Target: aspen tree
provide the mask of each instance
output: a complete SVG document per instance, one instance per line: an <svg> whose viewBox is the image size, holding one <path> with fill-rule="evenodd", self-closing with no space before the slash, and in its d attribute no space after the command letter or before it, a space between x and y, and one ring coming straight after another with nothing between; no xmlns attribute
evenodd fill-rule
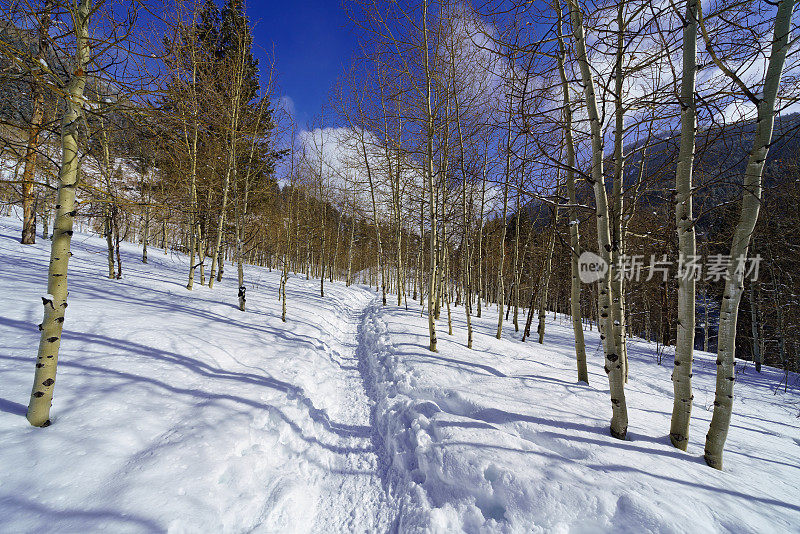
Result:
<svg viewBox="0 0 800 534"><path fill-rule="evenodd" d="M101 116L99 119L99 133L101 152L101 159L99 163L101 174L105 183L106 191L106 197L104 200L104 207L105 223L104 227L107 247L107 256L109 271L108 279L113 279L121 277L121 265L119 265L119 277L115 271L118 261L114 260L115 248L115 237L117 236L115 219L117 215L113 179L113 170L110 153L110 143L105 119ZM110 108L107 104L103 104L104 111L108 111Z"/></svg>
<svg viewBox="0 0 800 534"><path fill-rule="evenodd" d="M293 120L291 124L290 147L290 172L289 176L290 182L289 187L288 216L285 220L286 240L279 291L282 304L282 322L286 322L286 293L285 289L288 278L292 239L292 219L293 215L295 188L295 171L294 167L295 149L295 124Z"/></svg>
<svg viewBox="0 0 800 534"><path fill-rule="evenodd" d="M352 210L350 226L350 233L348 249L348 260L346 280L346 286L349 287L352 283L352 270L353 248L355 233L356 220L355 203L355 193L354 193L351 200L351 204Z"/></svg>
<svg viewBox="0 0 800 534"><path fill-rule="evenodd" d="M269 99L272 77L269 82L264 95L262 95L253 123L254 130L251 132L250 149L248 154L243 182L243 198L240 206L237 195L235 260L237 267L239 309L244 312L246 308L246 289L244 285L243 258L243 247L245 222L247 215L250 186L250 178L254 161L255 149L261 134L261 123L264 116L264 111Z"/></svg>
<svg viewBox="0 0 800 534"><path fill-rule="evenodd" d="M85 69L90 57L89 33L88 28L93 9L91 0L82 0L70 5L76 45L74 70L67 85L61 135L62 165L59 174L55 223L53 231L48 279L48 294L42 298L44 313L34 379L26 417L32 426L46 427L51 423L49 417L56 377L57 362L67 303L67 276L75 209L75 196L79 173L78 127L84 100L83 94L86 82Z"/></svg>
<svg viewBox="0 0 800 534"><path fill-rule="evenodd" d="M467 174L465 166L464 141L462 126L462 116L457 89L454 93L455 115L458 132L459 158L462 186L461 190L462 196L462 204L461 208L462 214L462 276L464 287L464 303L467 331L467 347L471 349L473 342L473 335L471 319L471 286L470 275L471 253L469 238L470 234L470 227L467 208ZM455 51L451 55L451 75L454 81L456 80Z"/></svg>
<svg viewBox="0 0 800 534"><path fill-rule="evenodd" d="M591 180L594 192L596 206L598 245L600 255L606 263L608 268L603 278L598 282L599 288L598 304L600 308L600 317L603 325L601 337L604 343L605 361L604 367L609 379L612 408L612 415L610 430L612 436L619 439L624 439L627 433L628 420L624 389L624 373L620 356L620 352L614 332L613 315L611 307L611 280L615 271L613 263L608 201L603 172L603 140L592 74L586 51L584 26L582 14L576 0L568 0L568 4L572 23L577 59L579 65L585 98L586 109L590 123L592 152Z"/></svg>
<svg viewBox="0 0 800 534"><path fill-rule="evenodd" d="M519 331L518 313L519 309L519 286L521 282L520 270L519 245L520 247L521 206L522 177L520 177L517 187L517 192L515 204L516 205L515 228L513 265L513 280L512 297L514 309L513 321L515 332ZM521 174L524 174L524 168Z"/></svg>
<svg viewBox="0 0 800 534"><path fill-rule="evenodd" d="M103 209L104 215L104 236L106 240L107 252L108 276L109 279L115 279L115 267L114 252L113 235L112 212L112 208L110 202L106 202Z"/></svg>
<svg viewBox="0 0 800 534"><path fill-rule="evenodd" d="M147 264L148 262L148 256L147 249L149 237L150 213L150 208L149 195L145 199L144 212L145 210L144 216L142 236L142 263Z"/></svg>
<svg viewBox="0 0 800 534"><path fill-rule="evenodd" d="M623 69L624 37L627 26L625 15L628 0L617 0L615 61L614 68L614 91L613 95L614 111L614 144L612 158L614 169L612 188L612 205L610 213L611 235L610 268L617 265L624 250L623 219L623 196L622 192L625 160L624 151L624 129L623 84L625 76ZM627 350L624 334L624 276L611 276L611 314L613 321L613 334L623 370L624 381L627 382L628 372Z"/></svg>
<svg viewBox="0 0 800 534"><path fill-rule="evenodd" d="M424 283L425 261L424 249L425 241L425 230L424 226L425 214L425 198L426 184L424 180L423 180L419 198L419 213L420 217L419 221L420 239L420 245L418 267L417 271L419 283L419 303L422 308L424 305L424 297L425 293Z"/></svg>
<svg viewBox="0 0 800 534"><path fill-rule="evenodd" d="M504 292L503 274L505 255L505 248L508 202L508 193L511 168L511 139L512 117L512 95L513 87L510 87L508 97L509 101L508 108L508 127L506 143L506 163L503 193L503 204L499 248L499 256L497 281L498 289L497 299L499 314L496 338L501 340L503 322Z"/></svg>
<svg viewBox="0 0 800 534"><path fill-rule="evenodd" d="M760 330L763 324L758 318L758 312L754 288L756 282L750 282L748 289L748 296L750 311L751 325L751 329L753 341L753 359L756 371L761 374L762 362L762 353L760 345L760 341L763 340L763 334Z"/></svg>
<svg viewBox="0 0 800 534"><path fill-rule="evenodd" d="M45 98L44 89L40 81L35 79L31 81L32 107L31 121L28 131L28 139L25 149L22 185L23 222L21 244L35 244L36 224L34 186L39 148L44 119ZM49 70L47 63L47 52L49 48L49 29L51 22L51 15L54 5L53 0L47 0L40 16L37 31L37 51L34 59L34 68L45 73Z"/></svg>
<svg viewBox="0 0 800 534"><path fill-rule="evenodd" d="M235 50L238 52L233 69L232 92L229 104L230 110L230 115L227 127L226 138L229 144L227 149L228 153L222 191L222 199L218 221L215 243L212 252L212 260L208 288L213 289L216 268L224 231L229 189L231 178L237 171L236 150L244 80L245 59L246 47L241 45Z"/></svg>
<svg viewBox="0 0 800 534"><path fill-rule="evenodd" d="M545 331L546 308L548 296L548 291L552 269L552 257L554 248L557 222L558 216L558 208L554 207L552 215L553 221L546 251L544 267L542 273L539 291L538 316L538 326L537 330L538 336L538 343L543 345Z"/></svg>
<svg viewBox="0 0 800 534"><path fill-rule="evenodd" d="M579 267L578 260L581 253L580 244L578 212L575 206L577 201L574 174L576 164L575 149L572 130L572 104L569 92L569 85L565 70L566 50L562 33L563 17L563 10L560 3L556 0L555 5L558 17L556 29L559 49L557 60L563 98L564 142L566 150L566 184L569 203L570 255L571 277L570 307L572 318L578 374L578 380L588 384L588 374L581 311L581 283L579 277Z"/></svg>
<svg viewBox="0 0 800 534"><path fill-rule="evenodd" d="M692 183L696 128L695 81L696 76L697 0L687 0L683 24L683 53L680 100L681 114L681 138L676 173L676 194L675 217L679 251L683 260L692 259L696 253L695 229L693 215ZM670 431L670 440L672 445L682 450L687 448L693 396L691 387L692 367L695 332L695 315L696 285L694 277L687 272L678 278L678 311L677 336L672 377L674 391L673 408Z"/></svg>
<svg viewBox="0 0 800 534"><path fill-rule="evenodd" d="M117 279L121 279L122 275L122 266L120 250L120 244L121 240L119 224L119 210L116 203L112 203L112 222L114 231L114 235L116 259L116 267L117 269L115 277Z"/></svg>
<svg viewBox="0 0 800 534"><path fill-rule="evenodd" d="M366 147L366 141L363 131L359 139L369 184L376 239L377 255L377 262L380 270L382 297L382 304L386 306L386 291L385 274L383 262L383 258L379 220L375 195L375 186L373 178L372 167L370 163Z"/></svg>
<svg viewBox="0 0 800 534"><path fill-rule="evenodd" d="M483 237L485 225L486 184L487 178L488 156L488 145L484 157L484 161L481 179L481 205L479 215L478 244L478 258L477 262L478 278L476 286L476 314L479 319L482 315L482 308L481 297L484 292L483 265Z"/></svg>
<svg viewBox="0 0 800 534"><path fill-rule="evenodd" d="M187 286L187 290L193 290L196 266L196 254L202 241L197 184L198 147L199 129L199 107L198 78L200 63L196 31L197 23L197 13L196 11L190 27L180 26L181 45L175 52L177 56L174 75L176 84L176 92L180 90L185 96L180 102L180 118L183 141L188 154L189 164L189 204L188 208L189 222L189 270ZM184 82L180 82L183 75L181 64L181 60L188 52L189 72L185 75L189 78ZM202 256L199 258L201 266L204 260Z"/></svg>
<svg viewBox="0 0 800 534"><path fill-rule="evenodd" d="M747 255L751 237L759 214L764 166L772 138L776 102L790 41L791 20L796 0L778 0L770 54L764 78L763 90L759 96L754 95L748 90L744 91L757 107L756 129L745 173L741 206L730 249L731 264L728 270L720 310L716 386L713 414L706 440L704 458L708 466L722 470L723 451L732 415L736 330L739 305L744 287L744 269L739 264ZM698 17L706 47L715 63L739 88L746 89L744 83L713 53L711 41L703 22L701 6L698 1Z"/></svg>
<svg viewBox="0 0 800 534"><path fill-rule="evenodd" d="M48 239L49 233L49 220L51 212L49 199L51 186L50 172L45 172L45 193L43 194L42 205L42 220L43 224L42 237L44 239Z"/></svg>
<svg viewBox="0 0 800 534"><path fill-rule="evenodd" d="M438 352L437 343L434 306L438 297L436 293L436 281L438 272L437 257L437 235L438 231L434 184L433 153L434 125L432 84L433 72L429 56L428 15L428 0L423 0L423 50L425 78L425 100L424 105L426 122L425 127L425 134L426 146L424 170L428 192L430 233L430 243L428 297L429 351Z"/></svg>

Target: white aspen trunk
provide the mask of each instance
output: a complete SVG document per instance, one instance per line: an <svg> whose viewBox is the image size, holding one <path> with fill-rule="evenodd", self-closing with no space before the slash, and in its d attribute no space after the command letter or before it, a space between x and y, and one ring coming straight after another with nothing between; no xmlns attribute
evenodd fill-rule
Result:
<svg viewBox="0 0 800 534"><path fill-rule="evenodd" d="M104 235L106 239L107 251L108 277L110 279L115 279L115 264L114 255L113 232L111 206L107 203L104 207Z"/></svg>
<svg viewBox="0 0 800 534"><path fill-rule="evenodd" d="M697 0L687 0L683 31L683 59L680 100L681 112L681 140L676 171L676 197L675 216L679 254L685 260L692 259L696 253L696 239L693 214L692 186L696 128L696 109L694 96L696 72ZM693 396L691 384L695 328L696 283L693 276L678 276L678 309L677 334L672 377L674 393L670 433L670 440L673 446L682 450L687 450Z"/></svg>
<svg viewBox="0 0 800 534"><path fill-rule="evenodd" d="M216 273L216 281L220 282L222 279L224 271L224 262L226 258L225 251L227 250L228 244L224 238L220 245L218 253L218 269Z"/></svg>
<svg viewBox="0 0 800 534"><path fill-rule="evenodd" d="M239 308L242 312L246 310L246 288L244 284L243 261L243 246L244 234L248 205L250 182L251 165L254 157L256 144L258 136L253 132L247 164L247 168L244 178L243 197L240 209L237 209L237 214L235 260L237 267L238 293ZM266 101L262 99L256 119L256 123L260 123L263 115L264 103ZM222 261L220 264L220 275L222 271ZM238 201L237 208L239 208Z"/></svg>
<svg viewBox="0 0 800 534"><path fill-rule="evenodd" d="M45 175L45 179L46 183L42 199L42 221L43 225L42 234L42 239L48 239L49 235L49 221L51 212L50 207L50 199L49 201L51 184L49 171Z"/></svg>
<svg viewBox="0 0 800 534"><path fill-rule="evenodd" d="M356 220L355 215L355 196L352 202L353 202L353 208L352 212L350 233L348 251L348 262L347 271L346 286L349 287L352 283L352 264L353 252L354 236Z"/></svg>
<svg viewBox="0 0 800 534"><path fill-rule="evenodd" d="M362 152L367 172L369 186L370 190L373 215L376 236L377 256L377 261L381 279L382 299L382 304L386 306L386 288L381 239L380 227L375 196L375 191L371 168L369 161L364 138L361 141Z"/></svg>
<svg viewBox="0 0 800 534"><path fill-rule="evenodd" d="M208 229L208 220L206 217L203 225L198 223L196 242L197 248L197 252L200 274L200 281L201 285L205 285L205 263L208 236L206 232L203 231L204 228ZM207 194L208 200L207 205L210 205L211 197L211 191L209 187L208 196Z"/></svg>
<svg viewBox="0 0 800 534"><path fill-rule="evenodd" d="M76 43L75 70L67 86L66 107L62 120L62 164L59 174L55 224L52 238L48 282L48 295L42 297L44 312L43 320L40 326L41 334L33 384L26 416L32 426L44 427L50 424L49 414L52 401L61 338L67 305L67 279L70 248L75 214L75 196L79 173L78 123L81 116L86 75L84 68L89 60L90 52L88 38L88 27L91 10L91 0L82 0L71 7Z"/></svg>
<svg viewBox="0 0 800 534"><path fill-rule="evenodd" d="M520 208L522 179L520 179L517 189L516 204L516 210L515 239L514 248L513 271L513 277L514 283L512 291L513 309L513 321L515 332L519 331L518 313L519 309L519 286L521 278L520 276L519 261L520 227ZM524 170L520 173L524 176Z"/></svg>
<svg viewBox="0 0 800 534"><path fill-rule="evenodd" d="M552 258L555 241L555 235L558 217L558 208L554 208L554 219L547 250L544 268L542 274L539 295L540 295L538 307L538 325L537 329L538 337L538 343L543 344L545 332L546 318L546 310L549 286L552 268Z"/></svg>
<svg viewBox="0 0 800 534"><path fill-rule="evenodd" d="M231 118L229 124L229 142L227 163L223 187L223 195L215 243L212 252L212 260L208 288L213 289L216 268L224 231L224 227L228 197L228 192L231 176L236 174L236 149L237 145L236 132L238 131L239 121L240 104L243 80L244 58L244 47L242 47L236 66L233 93L231 100Z"/></svg>
<svg viewBox="0 0 800 534"><path fill-rule="evenodd" d="M212 290L214 283L215 275L224 229L225 218L227 206L230 177L234 171L232 158L229 156L228 168L226 170L223 186L223 195L220 214L218 220L216 237L211 255L212 261L210 270L208 287Z"/></svg>
<svg viewBox="0 0 800 534"><path fill-rule="evenodd" d="M624 375L619 351L613 331L613 316L611 308L611 279L615 273L611 255L612 246L611 241L608 203L603 172L603 140L592 75L586 51L584 30L581 12L576 0L568 0L574 35L577 56L583 84L587 110L590 122L592 149L592 164L591 171L596 207L598 243L599 253L608 266L605 276L599 281L598 302L603 327L601 337L604 343L605 361L604 370L608 374L612 408L612 415L610 430L612 436L619 439L624 439L627 433L628 419L624 388Z"/></svg>
<svg viewBox="0 0 800 534"><path fill-rule="evenodd" d="M462 281L464 289L464 306L466 319L467 333L467 347L471 349L473 344L473 336L471 318L471 291L470 270L471 258L469 237L470 235L470 228L467 205L467 175L464 158L464 142L461 124L460 104L457 93L454 97L455 102L456 120L459 138L459 158L462 181L462 219L463 233L462 256ZM454 55L451 58L451 64L452 74L455 79L455 64Z"/></svg>
<svg viewBox="0 0 800 534"><path fill-rule="evenodd" d="M497 280L498 287L497 298L499 314L496 338L501 339L502 332L504 305L504 284L503 275L505 255L505 246L508 200L508 190L511 168L511 125L512 103L510 97L508 111L509 115L506 148L506 165L503 195L503 201L502 224L500 239L500 259L498 263Z"/></svg>
<svg viewBox="0 0 800 534"><path fill-rule="evenodd" d="M449 255L446 255L444 263L445 267L444 272L446 273L446 277L444 287L444 292L443 296L445 300L447 313L448 335L453 336L452 323L450 303L452 295L452 287L451 278L449 274Z"/></svg>
<svg viewBox="0 0 800 534"><path fill-rule="evenodd" d="M560 3L556 3L558 13L557 34L559 46L558 67L562 88L564 108L564 137L567 161L566 178L567 191L570 207L568 211L569 217L570 241L571 286L570 305L573 327L578 376L578 381L588 383L588 373L581 310L581 283L579 277L579 266L578 261L581 253L580 242L578 213L575 206L577 202L574 174L576 159L572 128L572 112L568 81L564 65L566 52L562 34L563 14Z"/></svg>
<svg viewBox="0 0 800 534"><path fill-rule="evenodd" d="M427 17L428 4L427 0L423 0L423 28L424 66L426 81L426 96L425 100L426 124L426 140L425 171L429 196L430 247L429 266L428 303L429 348L430 352L438 352L434 311L436 297L437 259L437 221L433 171L433 150L434 122L432 104L432 75L429 56Z"/></svg>
<svg viewBox="0 0 800 534"><path fill-rule="evenodd" d="M424 237L424 224L425 208L424 210L425 183L423 182L420 194L420 204L419 208L420 220L420 241L418 253L417 272L417 276L419 284L419 297L420 307L424 306L424 296L425 292L424 285L425 260L424 253L424 248L425 244Z"/></svg>
<svg viewBox="0 0 800 534"><path fill-rule="evenodd" d="M618 0L616 24L617 28L617 42L615 59L614 96L615 118L613 162L614 166L614 175L612 187L612 228L611 255L612 265L616 266L620 257L624 252L623 217L623 197L622 190L623 186L625 157L624 152L624 128L623 85L624 77L623 68L624 34L626 24L624 19L626 0ZM611 299L613 323L613 333L623 368L624 382L628 380L628 366L625 336L624 315L624 276L613 276L611 282Z"/></svg>
<svg viewBox="0 0 800 534"><path fill-rule="evenodd" d="M395 170L395 186L394 188L395 204L396 248L396 263L397 305L401 306L404 292L403 271L402 235L401 214L401 200L400 183L401 173L399 151L398 147L397 166Z"/></svg>
<svg viewBox="0 0 800 534"><path fill-rule="evenodd" d="M246 310L246 288L244 284L243 261L244 263L243 252L244 227L247 210L248 195L249 189L249 169L246 178L245 176L244 192L240 216L237 218L238 222L236 230L236 246L235 251L237 268L238 296L239 308L242 312Z"/></svg>
<svg viewBox="0 0 800 534"><path fill-rule="evenodd" d="M751 282L748 289L748 297L750 305L751 330L753 341L753 359L755 366L757 372L761 373L762 357L759 344L759 328L758 315L756 307L755 292L753 287L755 283Z"/></svg>
<svg viewBox="0 0 800 534"><path fill-rule="evenodd" d="M439 272L437 290L437 306L435 318L439 320L442 304L446 304L448 323L448 335L452 335L452 327L449 304L450 300L449 290L451 281L449 259L449 240L446 223L447 219L447 204L449 188L445 186L438 189L441 200L440 206L441 236L438 241L439 263L440 267ZM443 147L441 157L440 171L442 176L448 176L449 160L449 94L445 108L445 124L442 139Z"/></svg>
<svg viewBox="0 0 800 534"><path fill-rule="evenodd" d="M116 279L121 279L122 275L122 267L120 249L120 243L121 239L120 235L118 211L116 204L112 204L112 221L114 230L116 265L117 268Z"/></svg>
<svg viewBox="0 0 800 534"><path fill-rule="evenodd" d="M337 216L335 245L333 254L329 258L328 270L329 276L329 282L333 283L335 275L338 278L336 274L336 261L339 255L340 243L341 238L342 220L343 212L339 211Z"/></svg>
<svg viewBox="0 0 800 534"><path fill-rule="evenodd" d="M728 273L720 309L716 387L713 414L706 440L704 457L707 464L715 469L722 469L723 451L732 415L736 331L739 303L743 292L744 270L738 267L739 260L747 256L750 241L759 213L761 197L763 171L772 137L776 101L789 43L791 21L795 0L779 0L775 21L771 52L765 76L762 96L759 101L755 135L745 174L740 215L735 229L730 251L731 263Z"/></svg>
<svg viewBox="0 0 800 534"><path fill-rule="evenodd" d="M477 264L478 278L476 286L477 291L476 298L476 314L479 319L482 315L482 309L481 296L485 293L483 273L483 244L484 222L486 191L486 178L488 163L488 156L486 156L484 162L481 183L482 188L481 193L481 205L479 217L478 246L478 259Z"/></svg>
<svg viewBox="0 0 800 534"><path fill-rule="evenodd" d="M142 262L146 264L148 261L147 249L149 237L150 211L149 200L145 205L144 224L142 234Z"/></svg>
<svg viewBox="0 0 800 534"><path fill-rule="evenodd" d="M192 111L192 131L190 139L185 117L182 122L184 142L189 154L190 170L190 188L189 225L189 240L190 256L189 275L187 285L187 290L192 290L194 281L196 265L195 260L195 254L201 241L200 233L201 229L198 210L197 175L197 150L199 131L198 111L197 76L198 63L197 56L197 43L193 41L189 44L191 59L191 81L188 85ZM200 265L204 263L204 258L200 256Z"/></svg>

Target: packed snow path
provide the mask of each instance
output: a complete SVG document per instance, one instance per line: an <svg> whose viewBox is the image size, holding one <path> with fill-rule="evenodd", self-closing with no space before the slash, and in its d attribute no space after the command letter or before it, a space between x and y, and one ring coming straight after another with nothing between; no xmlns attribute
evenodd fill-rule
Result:
<svg viewBox="0 0 800 534"><path fill-rule="evenodd" d="M320 299L317 281L294 275L287 284L288 321L281 323L276 274L248 268L248 312L237 310L235 280L226 279L212 291L196 283L194 292L185 290L185 258L151 249L149 265L142 265L137 247L124 243L122 281L104 278L105 252L102 240L76 232L70 269L70 306L65 324L51 428L29 428L24 417L35 355L50 241L27 247L17 243L19 222L0 217L0 291L4 297L0 318L0 532L88 532L103 529L113 532L385 532L392 529L393 507L384 489L371 423L371 402L365 393L359 365L358 330L374 293L334 283Z"/></svg>

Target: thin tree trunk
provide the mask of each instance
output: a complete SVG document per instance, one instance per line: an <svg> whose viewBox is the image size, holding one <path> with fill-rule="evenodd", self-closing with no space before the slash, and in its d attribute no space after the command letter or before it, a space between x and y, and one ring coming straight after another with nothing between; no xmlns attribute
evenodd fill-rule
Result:
<svg viewBox="0 0 800 534"><path fill-rule="evenodd" d="M40 328L41 334L32 390L26 416L31 425L41 427L50 425L49 413L52 401L60 343L67 304L67 276L75 209L75 195L79 172L78 125L84 100L83 95L86 79L84 67L89 60L88 26L91 6L90 0L83 0L71 6L76 42L75 70L67 87L66 109L62 121L62 164L59 176L56 219L54 227L48 276L48 295L42 298L44 314Z"/></svg>
<svg viewBox="0 0 800 534"><path fill-rule="evenodd" d="M759 214L763 171L772 136L776 100L788 48L794 0L779 0L775 22L771 53L766 71L762 97L759 101L755 135L745 174L740 216L735 229L730 251L731 264L729 268L720 309L717 368L716 388L713 414L706 440L704 457L707 465L722 470L723 451L732 415L736 330L739 304L743 290L744 272L737 264L747 256L750 240Z"/></svg>
<svg viewBox="0 0 800 534"><path fill-rule="evenodd" d="M148 261L147 248L149 237L150 210L149 201L145 206L144 224L142 238L143 247L142 252L142 262L146 264Z"/></svg>
<svg viewBox="0 0 800 534"><path fill-rule="evenodd" d="M752 340L752 353L756 371L760 373L762 364L762 356L760 351L759 340L760 339L759 332L758 315L756 305L754 286L754 282L750 282L748 290L748 298L750 306L750 311Z"/></svg>
<svg viewBox="0 0 800 534"><path fill-rule="evenodd" d="M197 182L197 158L198 126L196 116L193 125L194 125L191 142L184 127L184 139L189 150L190 162L190 188L189 237L190 259L188 282L186 288L192 291L196 267L195 263L196 261L195 254L198 248L198 242L200 239L200 226L198 205ZM201 265L203 262L203 257L199 258Z"/></svg>
<svg viewBox="0 0 800 534"><path fill-rule="evenodd" d="M437 221L434 182L433 156L434 121L432 103L432 69L430 65L429 52L427 18L428 4L427 0L423 0L423 30L424 64L426 83L425 111L426 115L426 139L425 172L429 197L430 249L429 264L428 305L429 348L430 352L438 352L434 311L436 301L437 255Z"/></svg>
<svg viewBox="0 0 800 534"><path fill-rule="evenodd" d="M582 16L577 0L568 0L569 7L575 39L576 53L583 83L587 112L590 120L592 149L592 159L591 176L595 197L597 221L598 247L601 256L608 266L606 274L599 282L599 296L598 301L603 327L601 337L604 341L605 363L604 368L609 378L612 412L610 431L612 436L619 439L624 439L627 433L628 419L624 388L624 375L619 351L614 334L613 316L611 308L611 279L614 275L615 271L611 256L612 245L611 240L608 203L603 170L603 141L593 80L587 56Z"/></svg>
<svg viewBox="0 0 800 534"><path fill-rule="evenodd" d="M348 249L348 262L346 284L349 287L352 283L352 266L353 250L355 227L356 223L355 202L355 197L352 202L353 202L353 209L351 219L351 225L349 242Z"/></svg>
<svg viewBox="0 0 800 534"><path fill-rule="evenodd" d="M558 217L558 210L556 206L554 210L554 218L547 250L544 268L542 274L542 278L539 293L539 301L538 326L537 330L538 336L538 343L543 344L545 332L546 318L546 308L548 296L548 291L552 268L552 258L555 241L555 235Z"/></svg>
<svg viewBox="0 0 800 534"><path fill-rule="evenodd" d="M696 113L694 96L696 71L697 0L688 0L684 19L683 38L683 68L680 99L681 111L681 141L676 172L676 199L675 216L680 257L685 261L693 259L696 252L696 243L692 205L692 183L696 125ZM688 436L693 397L691 383L695 328L695 312L696 284L694 276L687 272L678 278L678 309L677 334L672 378L674 391L670 436L671 444L682 450L687 450Z"/></svg>
<svg viewBox="0 0 800 534"><path fill-rule="evenodd" d="M122 267L120 249L121 236L120 236L118 210L115 203L112 207L112 220L114 232L116 262L117 269L116 279L121 279L122 275Z"/></svg>
<svg viewBox="0 0 800 534"><path fill-rule="evenodd" d="M33 107L30 126L28 132L28 141L25 152L22 185L23 222L21 244L35 244L36 235L36 201L34 193L34 185L42 126L44 118L44 92L39 81L31 81L31 87ZM48 40L50 21L50 13L53 7L53 2L48 0L41 15L38 31L38 42L37 53L34 59L37 70L45 62Z"/></svg>
<svg viewBox="0 0 800 534"><path fill-rule="evenodd" d="M516 203L516 214L513 267L513 280L512 297L514 313L513 314L513 321L515 332L519 332L519 324L518 320L519 310L519 287L521 278L520 274L519 255L521 217L520 211L522 183L521 178L517 187ZM524 176L524 170L520 173Z"/></svg>
<svg viewBox="0 0 800 534"><path fill-rule="evenodd" d="M237 61L234 85L234 90L230 103L232 107L229 125L229 142L227 163L223 187L223 195L215 243L212 254L212 262L208 284L209 290L213 288L216 266L223 236L228 197L228 192L231 176L236 174L236 154L237 142L236 135L239 123L240 102L243 82L244 58L244 50L243 48Z"/></svg>
<svg viewBox="0 0 800 534"><path fill-rule="evenodd" d="M499 314L496 338L501 340L503 320L504 296L504 284L503 275L505 255L505 245L507 218L508 198L508 191L511 168L511 126L512 104L510 97L508 111L509 115L506 148L506 165L503 195L502 225L499 245L500 249L500 259L498 267L497 283L498 285L498 304Z"/></svg>
<svg viewBox="0 0 800 534"><path fill-rule="evenodd" d="M113 236L112 213L112 209L110 204L106 203L104 206L104 235L106 239L107 251L108 275L109 279L115 279L115 266L114 253Z"/></svg>
<svg viewBox="0 0 800 534"><path fill-rule="evenodd" d="M611 231L611 265L617 265L619 259L624 252L623 217L623 185L625 157L624 152L624 109L623 105L624 75L623 69L624 35L626 24L624 17L627 1L619 0L617 7L617 16L616 20L617 38L615 59L614 94L615 119L613 160L614 166L614 174L612 188ZM624 380L627 383L628 369L624 318L624 276L613 276L611 280L611 310L613 321L613 333L622 365Z"/></svg>
<svg viewBox="0 0 800 534"><path fill-rule="evenodd" d="M478 278L476 286L477 290L476 301L476 314L479 319L482 315L482 309L481 296L485 293L483 273L483 242L485 205L486 195L486 178L488 163L488 156L485 156L482 175L481 186L482 186L481 195L480 221L478 235L478 259L477 264Z"/></svg>
<svg viewBox="0 0 800 534"><path fill-rule="evenodd" d="M575 207L577 201L574 174L576 163L575 151L572 130L572 105L569 93L569 87L564 64L566 52L562 34L563 12L560 4L556 3L558 14L557 32L559 48L558 65L562 88L564 107L564 139L566 147L567 164L566 177L567 190L570 207L568 211L569 217L570 239L571 289L570 300L578 376L578 380L588 384L588 373L581 310L581 283L579 277L579 258L581 254L578 213Z"/></svg>

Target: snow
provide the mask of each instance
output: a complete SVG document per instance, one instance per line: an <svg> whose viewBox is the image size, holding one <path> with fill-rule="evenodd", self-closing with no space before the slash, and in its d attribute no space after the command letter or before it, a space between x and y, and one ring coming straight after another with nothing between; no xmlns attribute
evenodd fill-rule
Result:
<svg viewBox="0 0 800 534"><path fill-rule="evenodd" d="M140 263L140 248L123 243L123 280L108 280L102 239L76 231L70 268L70 294L50 428L31 428L24 417L39 334L50 242L29 246L18 245L19 220L0 217L0 444L0 531L5 532L459 532L788 532L800 526L800 394L793 374L788 393L776 389L782 373L769 367L761 374L739 363L733 416L722 473L704 466L701 453L713 402L714 356L700 353L695 360L695 401L688 453L671 448L667 435L671 410L671 364L656 365L655 347L637 339L630 342L629 439L621 442L608 436L610 404L597 332L586 330L590 385L577 384L570 321L549 313L545 345L521 341L508 321L501 341L494 338L498 311L491 306L475 319L474 351L466 348L464 308L453 307L454 336L447 335L445 310L438 324L439 353L427 351L427 320L417 307L383 306L370 288L326 283L325 298L319 298L318 280L292 277L287 285L288 319L281 323L277 272L247 267L248 312L237 310L237 281L228 277L213 289L186 290L187 258L151 249L147 266Z"/></svg>
<svg viewBox="0 0 800 534"><path fill-rule="evenodd" d="M256 269L248 269L250 313L236 309L236 281L228 279L212 291L202 287L189 293L182 285L188 267L184 257L166 256L151 248L148 265L141 265L139 249L124 243L122 281L103 278L103 241L76 232L70 266L70 293L50 428L32 429L24 418L39 333L36 325L41 319L41 290L45 281L49 241L29 248L16 243L20 223L4 217L0 222L0 286L4 294L0 323L0 443L0 532L82 532L104 530L115 532L338 532L350 531L353 526L384 532L393 518L382 486L370 423L370 405L359 374L355 343L361 312L374 296L365 291L332 284L325 300L314 296L318 282L293 277L288 283L289 321L281 324L275 279Z"/></svg>
<svg viewBox="0 0 800 534"><path fill-rule="evenodd" d="M782 376L772 368L758 376L751 366L738 372L735 411L726 449L725 471L719 472L706 467L701 457L714 396L714 356L698 354L694 375L695 399L689 449L686 454L671 447L668 436L671 407L670 365L656 366L654 346L637 340L630 343L631 377L626 389L630 420L629 439L621 442L609 436L610 403L598 332L586 332L590 386L577 384L570 321L549 313L545 345L521 341L507 321L502 341L495 340L497 308L485 310L482 319L472 318L476 329L473 350L467 349L464 312L454 316L454 336L448 336L440 323L438 355L427 352L427 325L417 312L375 308L368 318L375 353L373 374L382 391L378 420L393 453L410 511L400 521L436 531L565 532L785 532L797 529L800 518L800 418L800 397L796 389L785 395L772 393Z"/></svg>

